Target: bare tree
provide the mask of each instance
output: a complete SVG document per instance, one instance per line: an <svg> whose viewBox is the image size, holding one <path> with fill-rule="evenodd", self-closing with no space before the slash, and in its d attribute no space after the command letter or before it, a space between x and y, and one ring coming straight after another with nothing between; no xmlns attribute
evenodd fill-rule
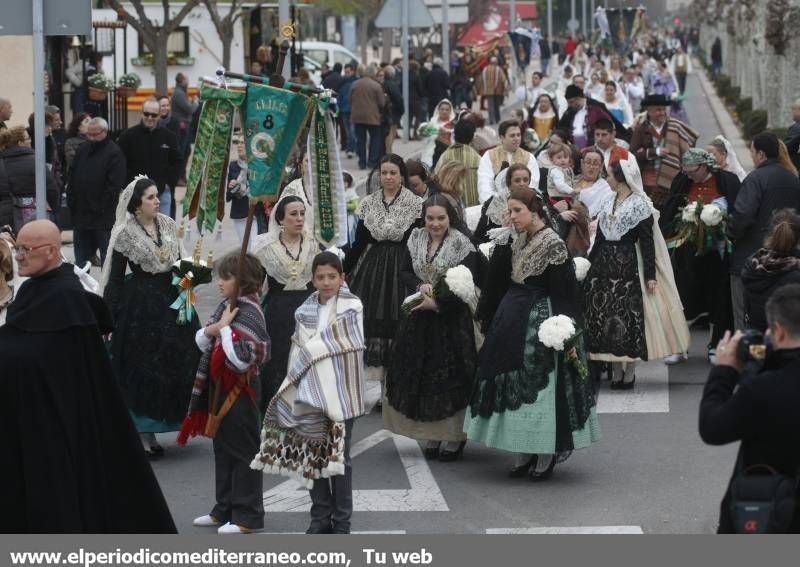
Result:
<svg viewBox="0 0 800 567"><path fill-rule="evenodd" d="M127 0L134 8L136 12L135 16L126 11L119 0L106 0L107 5L123 15L126 22L137 31L143 42L152 53L156 88L157 93L166 93L168 88L167 66L168 64L167 47L170 34L175 31L192 9L199 5L202 0L185 0L180 8L173 16L171 12L170 0L161 0L163 11L163 18L160 26L147 17L145 10L145 0Z"/></svg>
<svg viewBox="0 0 800 567"><path fill-rule="evenodd" d="M222 60L222 64L226 69L230 69L231 45L234 38L235 30L235 26L245 11L244 5L244 0L231 0L229 9L227 15L221 15L217 0L202 0L206 7L213 22L223 46ZM247 7L247 10L256 9L267 1L263 0Z"/></svg>

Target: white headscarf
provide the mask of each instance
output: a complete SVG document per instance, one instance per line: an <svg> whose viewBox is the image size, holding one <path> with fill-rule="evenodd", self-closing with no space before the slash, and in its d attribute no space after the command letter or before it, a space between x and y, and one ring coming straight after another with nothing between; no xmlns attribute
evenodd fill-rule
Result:
<svg viewBox="0 0 800 567"><path fill-rule="evenodd" d="M137 183L141 179L148 179L146 175L140 174L133 179L120 194L115 214L115 222L112 229L106 254L102 270L101 280L98 292L102 295L109 279L114 247L119 234L124 230L127 222L132 216L127 209Z"/></svg>
<svg viewBox="0 0 800 567"><path fill-rule="evenodd" d="M727 164L726 170L736 175L740 181L743 181L747 174L738 159L738 157L730 142L726 138L721 135L719 135L714 138L720 141L724 144L726 150L727 156L726 160Z"/></svg>

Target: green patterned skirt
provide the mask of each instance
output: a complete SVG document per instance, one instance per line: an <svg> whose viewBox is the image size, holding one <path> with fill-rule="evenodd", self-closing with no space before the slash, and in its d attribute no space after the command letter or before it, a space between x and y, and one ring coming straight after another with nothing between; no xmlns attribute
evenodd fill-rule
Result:
<svg viewBox="0 0 800 567"><path fill-rule="evenodd" d="M537 337L540 324L554 313L549 298L536 293L527 285L512 284L497 310L482 350L472 397L465 419L464 430L469 438L491 447L520 453L561 454L587 446L601 438L591 385L588 378L581 378L572 365L564 362L564 355L544 346ZM578 347L579 355L585 362L586 356L584 344L581 340Z"/></svg>

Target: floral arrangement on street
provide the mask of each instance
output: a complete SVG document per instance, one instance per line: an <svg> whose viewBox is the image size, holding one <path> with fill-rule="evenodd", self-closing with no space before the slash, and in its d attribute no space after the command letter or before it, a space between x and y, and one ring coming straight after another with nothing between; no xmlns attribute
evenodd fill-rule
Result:
<svg viewBox="0 0 800 567"><path fill-rule="evenodd" d="M668 248L675 248L687 243L693 244L697 250L696 255L703 256L714 250L724 251L725 247L729 245L726 233L728 215L726 202L724 198L715 200L707 205L701 198L681 208L675 219L676 235L668 241Z"/></svg>
<svg viewBox="0 0 800 567"><path fill-rule="evenodd" d="M540 342L547 347L559 352L565 352L564 358L566 362L573 366L581 378L586 378L588 375L588 369L583 360L579 357L577 349L578 340L581 333L577 331L574 320L566 315L556 315L547 319L540 325L537 336Z"/></svg>
<svg viewBox="0 0 800 567"><path fill-rule="evenodd" d="M196 286L212 282L213 269L209 264L198 258L186 258L176 261L171 270L173 275L172 285L176 286L180 293L176 299L169 307L178 311L177 324L184 325L191 321L195 310L196 297L195 290Z"/></svg>
<svg viewBox="0 0 800 567"><path fill-rule="evenodd" d="M445 298L449 296L455 296L469 306L474 302L475 294L475 288L472 275L469 269L464 266L459 265L452 268L448 269L444 276L434 285L431 297L435 299ZM409 315L415 307L419 306L424 300L422 293L418 292L406 298L401 307L404 314Z"/></svg>
<svg viewBox="0 0 800 567"><path fill-rule="evenodd" d="M574 257L573 262L577 281L580 282L584 281L588 273L591 266L591 262L585 258L581 257Z"/></svg>

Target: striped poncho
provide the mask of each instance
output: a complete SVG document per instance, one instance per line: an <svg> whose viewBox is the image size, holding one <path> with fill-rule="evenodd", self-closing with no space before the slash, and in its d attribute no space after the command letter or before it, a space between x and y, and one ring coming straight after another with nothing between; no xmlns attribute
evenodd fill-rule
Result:
<svg viewBox="0 0 800 567"><path fill-rule="evenodd" d="M345 421L364 414L364 388L363 353L366 348L363 333L361 301L344 286L334 300L328 323L322 331L318 332L319 301L317 292L313 294L295 311L296 327L289 364L289 371L278 392L268 405L261 435L261 447L251 464L251 468L294 478L310 488L314 480L344 473L344 443Z"/></svg>
<svg viewBox="0 0 800 567"><path fill-rule="evenodd" d="M256 294L239 297L237 317L230 324L236 356L241 361L250 363L248 369L243 373L236 369L224 355L219 337L213 340L211 349L203 354L200 360L192 391L188 412L180 430L177 441L181 445L185 445L190 436L204 435L208 420L210 399L208 378L211 377L215 384L221 385L223 394L228 394L242 376L246 382L253 378L257 379L260 366L269 359L270 342L266 329L265 318ZM221 303L208 321L207 325L213 324L219 321L228 304L227 300ZM254 398L253 392L247 383L241 390Z"/></svg>

